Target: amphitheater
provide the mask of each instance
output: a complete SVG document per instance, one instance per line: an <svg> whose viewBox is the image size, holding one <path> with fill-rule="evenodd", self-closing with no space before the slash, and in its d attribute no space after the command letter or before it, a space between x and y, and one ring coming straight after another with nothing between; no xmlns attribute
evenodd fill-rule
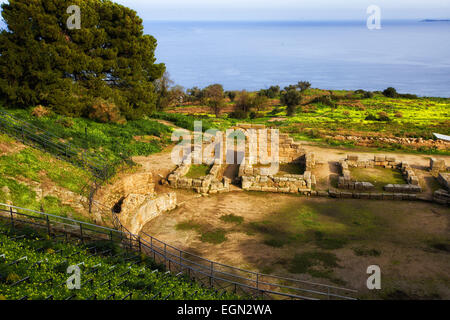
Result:
<svg viewBox="0 0 450 320"><path fill-rule="evenodd" d="M360 264L366 262L384 264L385 255L395 257L397 250L389 243L379 242L372 232L382 232L389 239L402 234L402 259L416 255L422 259L424 267L439 270L449 262L445 252L433 253L435 260L424 257L408 244L415 239L408 228L426 229L445 238L445 227L450 201L450 170L444 157L429 158L420 155L371 153L334 150L295 142L288 134L275 132L260 125L238 124L224 135L210 137L200 145L183 144L182 150L186 150L178 164L173 162L173 148L148 157L136 157L132 160L140 166L132 172L119 173L113 182L102 187L95 192L90 208L102 225L108 225L107 218L112 210L113 224L133 250L142 250L173 272L192 275L206 285L223 290L234 285L234 293L267 298L321 298L351 299L355 297L373 297L364 286L366 274ZM5 203L2 216L15 217L27 211ZM86 235L92 226L79 224L75 232ZM449 292L438 285L439 297L445 297ZM202 175L191 175L199 168L206 168ZM416 278L422 274L420 268L412 272ZM396 270L389 270L389 277L396 277ZM392 227L400 223L401 228L386 228L386 222ZM53 232L60 229L44 224ZM401 212L408 214L408 218L398 217ZM376 174L385 175L385 179L378 179ZM435 248L443 247L439 241Z"/></svg>

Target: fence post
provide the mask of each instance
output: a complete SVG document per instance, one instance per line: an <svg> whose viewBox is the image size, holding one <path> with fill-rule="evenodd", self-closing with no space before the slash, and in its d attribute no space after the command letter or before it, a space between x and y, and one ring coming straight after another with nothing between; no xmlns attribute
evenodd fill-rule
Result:
<svg viewBox="0 0 450 320"><path fill-rule="evenodd" d="M84 245L83 231L83 228L81 222L80 225L80 231L81 241Z"/></svg>
<svg viewBox="0 0 450 320"><path fill-rule="evenodd" d="M256 276L256 288L259 289L259 273L257 273Z"/></svg>
<svg viewBox="0 0 450 320"><path fill-rule="evenodd" d="M51 232L50 225L50 223L48 215L46 216L47 224L48 234L50 237Z"/></svg>
<svg viewBox="0 0 450 320"><path fill-rule="evenodd" d="M14 220L13 211L12 207L10 207L10 211L11 223L13 231L14 231L15 226L14 225Z"/></svg>
<svg viewBox="0 0 450 320"><path fill-rule="evenodd" d="M139 236L138 235L138 240L139 252L142 253L141 241L141 237Z"/></svg>

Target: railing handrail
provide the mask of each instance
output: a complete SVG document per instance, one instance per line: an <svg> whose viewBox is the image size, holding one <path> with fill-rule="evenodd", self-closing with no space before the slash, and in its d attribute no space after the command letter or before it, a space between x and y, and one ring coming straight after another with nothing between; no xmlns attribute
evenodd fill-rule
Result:
<svg viewBox="0 0 450 320"><path fill-rule="evenodd" d="M19 214L31 218L37 218L49 221L48 217L66 222L72 222L68 224L61 222L57 222L65 225L82 228L82 226L91 227L100 230L105 231L105 234L119 234L121 238L130 239L130 241L138 242L146 248L172 262L198 273L213 277L214 279L243 286L248 286L243 283L233 281L221 277L217 277L214 273L220 274L256 284L256 287L248 287L258 291L258 284L306 292L313 294L323 295L346 299L353 299L352 297L344 296L329 292L330 289L339 290L350 293L356 293L356 290L315 283L296 279L281 277L258 273L215 262L189 253L174 247L166 243L146 234L152 240L149 242L144 238L126 231L118 230L89 223L69 218L55 215L7 204L0 203L0 205L10 209L8 210L0 209L1 212ZM301 284L306 284L319 287L328 291L323 292L274 283L267 282L267 278L271 278ZM240 275L230 273L213 269L214 265L226 267L232 270L244 272L257 276L261 281L250 278L246 278ZM182 253L198 258L202 261L206 261L213 267L211 269L194 261L182 257ZM37 214L38 217L17 212L13 212L14 209ZM166 249L169 247L180 254L176 255ZM199 266L195 268L181 261ZM86 228L86 231L91 231L102 232ZM159 242L160 245L155 245L152 241ZM213 274L208 271L212 270ZM265 277L265 281L261 280ZM268 292L268 290L262 290ZM286 295L291 296L291 294Z"/></svg>
<svg viewBox="0 0 450 320"><path fill-rule="evenodd" d="M191 256L197 258L202 261L208 262L208 264L212 264L232 269L233 270L245 272L260 277L266 277L275 278L279 280L283 280L306 284L316 286L329 288L357 293L357 290L346 288L329 285L321 284L304 280L283 277L274 275L270 275L240 268L224 264L210 260L177 248L143 232L141 233L150 238L159 242L164 245L173 249L177 251ZM202 265L197 262L191 261L192 263L205 268L209 268ZM140 238L148 243L145 238ZM166 253L176 256L169 252ZM213 270L219 272L219 270ZM232 275L238 277L240 276ZM251 279L245 278L249 280Z"/></svg>

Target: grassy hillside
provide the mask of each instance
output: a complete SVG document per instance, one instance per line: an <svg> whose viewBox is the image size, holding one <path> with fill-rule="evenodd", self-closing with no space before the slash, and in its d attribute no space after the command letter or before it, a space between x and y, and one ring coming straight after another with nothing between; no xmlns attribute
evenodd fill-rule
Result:
<svg viewBox="0 0 450 320"><path fill-rule="evenodd" d="M44 210L48 213L72 217L84 220L90 220L74 209L75 206L64 205L61 200L57 196L64 193L74 204L79 205L74 198L78 195L84 195L85 191L84 188L92 177L90 173L61 160L56 159L49 154L44 152L24 145L5 135L0 134L0 202L4 203L11 201L14 205L36 210Z"/></svg>
<svg viewBox="0 0 450 320"><path fill-rule="evenodd" d="M47 116L37 117L33 116L30 110L7 110L7 112L18 118L26 121L63 139L63 141L71 144L76 147L81 148L94 157L100 155L108 160L112 163L118 162L121 158L142 155L148 155L154 153L160 152L165 145L170 141L171 128L153 120L143 119L141 120L129 121L125 124L107 123L101 123L83 118L72 118L51 114Z"/></svg>

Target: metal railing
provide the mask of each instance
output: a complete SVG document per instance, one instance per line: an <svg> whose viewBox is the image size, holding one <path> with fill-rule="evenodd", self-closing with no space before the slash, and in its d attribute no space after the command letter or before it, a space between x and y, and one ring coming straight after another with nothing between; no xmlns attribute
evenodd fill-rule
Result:
<svg viewBox="0 0 450 320"><path fill-rule="evenodd" d="M14 228L20 225L27 225L44 230L50 234L62 234L68 240L73 238L78 239L83 243L90 240L108 240L118 242L124 247L138 251L151 257L158 263L162 264L171 272L183 273L202 284L218 290L228 290L240 295L266 299L299 299L303 300L336 299L355 300L354 296L358 291L306 281L263 274L222 264L197 256L176 248L145 233L138 236L129 232L122 226L120 230L113 229L54 215L0 203L0 218Z"/></svg>
<svg viewBox="0 0 450 320"><path fill-rule="evenodd" d="M74 165L90 171L95 177L105 181L113 172L113 167L109 165L107 161L97 159L90 155L84 150L76 147L69 143L62 140L62 138L29 123L10 114L5 111L0 109L0 130L9 135L19 140L23 143L39 148L46 152L50 153L58 158L69 162Z"/></svg>

